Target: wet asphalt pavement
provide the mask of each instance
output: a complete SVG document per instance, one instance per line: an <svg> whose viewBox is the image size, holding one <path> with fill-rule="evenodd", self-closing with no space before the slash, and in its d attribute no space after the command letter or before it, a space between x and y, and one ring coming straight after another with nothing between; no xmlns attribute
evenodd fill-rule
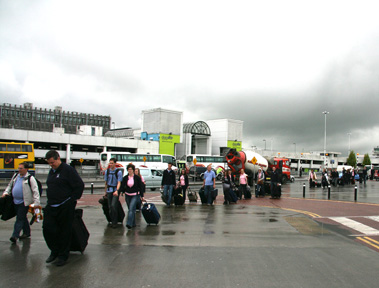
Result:
<svg viewBox="0 0 379 288"><path fill-rule="evenodd" d="M32 238L13 244L9 241L15 219L0 223L0 287L206 287L378 287L379 251L359 243L330 224L317 221L308 214L281 208L290 204L299 210L312 210L331 213L339 209L348 215L353 207L364 214L366 207L363 203L379 203L379 182L369 181L366 186L358 187L358 203L354 204L354 186L332 189L331 198L338 201L318 201L327 199L327 189L306 187L306 199L302 200L302 180L297 181L283 186L283 198L275 202L266 198L239 201L236 205L224 206L220 195L216 205L210 206L187 204L181 207L168 207L162 206L157 193L147 193L146 198L156 203L163 220L156 226L147 226L142 216L137 212L137 228L129 231L122 225L115 229L108 227L100 206L95 204L100 195L84 195L83 200L79 205L84 209L84 220L91 235L84 254L72 253L67 264L62 267L44 263L49 253L43 238L40 223L32 224ZM379 215L379 205L370 205L370 215ZM344 201L349 201L349 208L344 207ZM332 209L325 205L334 203Z"/></svg>

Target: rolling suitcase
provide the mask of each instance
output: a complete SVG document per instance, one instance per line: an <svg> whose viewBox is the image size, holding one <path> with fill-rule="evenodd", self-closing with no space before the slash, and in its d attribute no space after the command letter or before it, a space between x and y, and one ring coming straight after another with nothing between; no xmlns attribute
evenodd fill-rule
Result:
<svg viewBox="0 0 379 288"><path fill-rule="evenodd" d="M102 206L103 212L109 224L110 223L113 222L112 221L110 216L108 202L108 198L104 196L98 201ZM121 223L122 223L125 217L125 213L123 209L122 205L120 201L118 201L117 209L118 213L118 222Z"/></svg>
<svg viewBox="0 0 379 288"><path fill-rule="evenodd" d="M166 204L168 204L168 200L165 196L163 190L161 192L160 190L161 196L162 201Z"/></svg>
<svg viewBox="0 0 379 288"><path fill-rule="evenodd" d="M88 240L90 235L82 219L83 213L83 209L76 209L72 226L72 233L71 240L70 251L78 251L82 253L83 253L85 249L88 244Z"/></svg>
<svg viewBox="0 0 379 288"><path fill-rule="evenodd" d="M244 194L244 199L251 199L252 195L251 193L251 189L250 186L247 185L246 188L246 190Z"/></svg>
<svg viewBox="0 0 379 288"><path fill-rule="evenodd" d="M188 198L190 202L194 202L196 203L198 198L197 195L197 193L191 190L190 187L187 187L187 192Z"/></svg>
<svg viewBox="0 0 379 288"><path fill-rule="evenodd" d="M156 224L156 226L159 222L161 217L157 209L153 203L147 203L147 202L143 204L142 211L143 216L148 225L152 224Z"/></svg>
<svg viewBox="0 0 379 288"><path fill-rule="evenodd" d="M180 186L174 190L174 202L175 206L180 206L184 204L185 203L185 199L182 192L182 188Z"/></svg>
<svg viewBox="0 0 379 288"><path fill-rule="evenodd" d="M218 189L216 189L218 188L214 189L211 191L212 195L212 202L216 201L216 199L218 195Z"/></svg>
<svg viewBox="0 0 379 288"><path fill-rule="evenodd" d="M204 187L201 187L198 193L199 193L199 194L201 201L202 204L207 204L207 200L204 193Z"/></svg>

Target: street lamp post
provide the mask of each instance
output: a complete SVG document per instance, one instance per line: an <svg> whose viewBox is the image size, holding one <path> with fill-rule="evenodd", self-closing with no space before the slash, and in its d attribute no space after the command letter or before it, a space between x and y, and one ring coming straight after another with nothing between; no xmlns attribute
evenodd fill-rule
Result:
<svg viewBox="0 0 379 288"><path fill-rule="evenodd" d="M296 154L296 143L293 143L295 148L295 156Z"/></svg>
<svg viewBox="0 0 379 288"><path fill-rule="evenodd" d="M264 138L263 140L265 143L265 149L263 150L266 150L266 140Z"/></svg>
<svg viewBox="0 0 379 288"><path fill-rule="evenodd" d="M324 169L326 165L326 115L330 113L327 111L323 111L325 112L321 112L325 115L325 122L324 137Z"/></svg>
<svg viewBox="0 0 379 288"><path fill-rule="evenodd" d="M349 147L348 145L349 152L349 156L350 154L351 148L350 143L350 139L351 133L347 133L347 134L349 137Z"/></svg>

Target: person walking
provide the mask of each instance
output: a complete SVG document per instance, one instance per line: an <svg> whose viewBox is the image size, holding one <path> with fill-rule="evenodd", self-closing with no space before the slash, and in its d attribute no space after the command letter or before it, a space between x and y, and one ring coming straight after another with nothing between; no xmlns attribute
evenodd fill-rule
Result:
<svg viewBox="0 0 379 288"><path fill-rule="evenodd" d="M142 184L142 191L144 195L146 191L146 181L145 181L143 176L142 176L139 168L135 168L135 174L141 178ZM141 210L142 202L141 198L139 199L137 199L136 212L142 211Z"/></svg>
<svg viewBox="0 0 379 288"><path fill-rule="evenodd" d="M15 173L7 187L3 193L2 197L7 197L11 195L13 196L13 202L15 207L16 213L16 223L15 221L13 232L10 241L15 244L19 238L21 240L31 237L31 231L27 216L29 205L33 204L35 207L40 205L40 198L37 181L33 176L28 173L28 164L24 162L18 165L18 173ZM21 231L24 233L20 236Z"/></svg>
<svg viewBox="0 0 379 288"><path fill-rule="evenodd" d="M224 203L222 204L227 205L231 203L236 203L237 199L237 198L235 195L233 198L231 193L235 194L234 193L234 191L232 191L234 183L234 177L231 172L232 171L228 169L223 171L223 176L222 181L223 185Z"/></svg>
<svg viewBox="0 0 379 288"><path fill-rule="evenodd" d="M278 186L277 188L279 181L279 175L278 171L277 171L275 166L272 168L273 170L271 174L271 198L269 199L276 199L280 198L278 191Z"/></svg>
<svg viewBox="0 0 379 288"><path fill-rule="evenodd" d="M43 235L46 243L51 252L50 256L46 259L46 263L51 263L56 260L56 266L61 266L65 265L68 259L69 255L72 231L72 228L77 200L81 198L84 188L84 184L82 180L75 169L69 165L61 161L59 153L55 150L51 150L46 153L45 159L51 168L46 180L47 188L47 204L44 210Z"/></svg>
<svg viewBox="0 0 379 288"><path fill-rule="evenodd" d="M311 170L308 177L309 182L309 186L310 188L315 187L315 183L314 183L317 178L316 174L312 168Z"/></svg>
<svg viewBox="0 0 379 288"><path fill-rule="evenodd" d="M264 183L265 175L261 168L258 169L257 180L257 186L255 192L255 197L257 198L261 196L262 197L264 197L265 194L264 189Z"/></svg>
<svg viewBox="0 0 379 288"><path fill-rule="evenodd" d="M162 179L161 184L161 189L163 189L163 193L165 198L167 201L167 207L170 207L173 189L176 184L176 180L175 173L172 169L172 163L168 163L168 168L165 170L164 170Z"/></svg>
<svg viewBox="0 0 379 288"><path fill-rule="evenodd" d="M203 184L204 190L204 194L207 200L207 205L212 205L213 201L212 196L212 192L215 188L215 180L216 176L213 170L212 169L211 165L209 165L207 166L207 170L204 174L204 179Z"/></svg>
<svg viewBox="0 0 379 288"><path fill-rule="evenodd" d="M239 199L241 200L242 198L242 194L244 197L245 200L246 198L246 193L248 180L247 176L249 175L245 174L244 169L241 169L240 171L239 180L240 189L239 195Z"/></svg>
<svg viewBox="0 0 379 288"><path fill-rule="evenodd" d="M105 185L105 196L107 197L108 201L109 212L111 220L111 228L117 228L118 218L118 206L119 196L118 191L120 187L122 179L122 172L120 169L116 169L116 164L117 160L114 158L109 159L109 167L106 171L104 175Z"/></svg>
<svg viewBox="0 0 379 288"><path fill-rule="evenodd" d="M367 170L366 166L364 166L362 175L363 175L364 186L365 184L366 186L367 174Z"/></svg>
<svg viewBox="0 0 379 288"><path fill-rule="evenodd" d="M189 181L188 176L186 172L186 169L182 169L179 177L180 187L181 185L184 200L185 202L186 196L186 191L189 186Z"/></svg>
<svg viewBox="0 0 379 288"><path fill-rule="evenodd" d="M128 208L128 214L126 226L129 229L136 227L135 216L137 203L140 199L144 202L143 185L141 178L135 174L135 167L132 163L127 166L127 175L123 177L123 179L120 188L119 193L125 193L125 200L127 204Z"/></svg>

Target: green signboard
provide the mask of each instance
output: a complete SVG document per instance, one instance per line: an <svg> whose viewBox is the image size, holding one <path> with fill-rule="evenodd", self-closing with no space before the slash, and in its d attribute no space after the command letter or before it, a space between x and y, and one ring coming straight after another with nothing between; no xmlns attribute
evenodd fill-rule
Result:
<svg viewBox="0 0 379 288"><path fill-rule="evenodd" d="M227 144L229 148L233 148L237 150L237 151L241 151L242 149L242 141L231 141L229 139Z"/></svg>
<svg viewBox="0 0 379 288"><path fill-rule="evenodd" d="M160 140L159 138L160 143L159 152L161 154L175 155L175 145L176 143L180 143L180 137L179 135L161 134L160 135Z"/></svg>

